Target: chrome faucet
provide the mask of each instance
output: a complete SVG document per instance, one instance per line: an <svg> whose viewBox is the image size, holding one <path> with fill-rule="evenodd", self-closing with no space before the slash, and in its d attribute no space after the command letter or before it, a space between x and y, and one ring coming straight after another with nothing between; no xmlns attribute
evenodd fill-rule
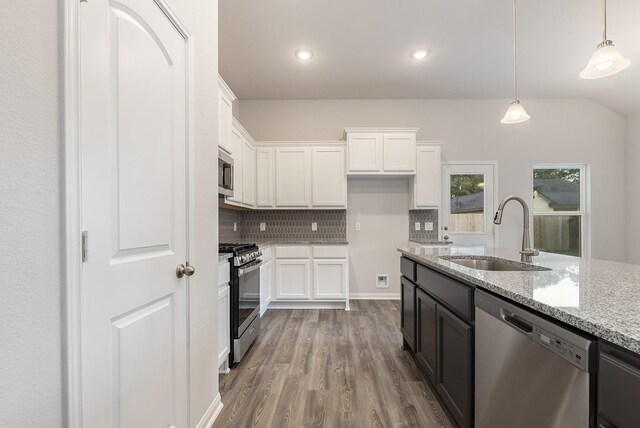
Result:
<svg viewBox="0 0 640 428"><path fill-rule="evenodd" d="M531 243L529 227L529 209L527 203L522 198L512 195L510 195L502 200L499 205L494 218L494 224L499 225L502 223L502 217L504 208L507 203L512 200L518 201L523 206L523 229L522 248L520 251L522 262L532 262L532 257L539 255L539 251L531 248Z"/></svg>

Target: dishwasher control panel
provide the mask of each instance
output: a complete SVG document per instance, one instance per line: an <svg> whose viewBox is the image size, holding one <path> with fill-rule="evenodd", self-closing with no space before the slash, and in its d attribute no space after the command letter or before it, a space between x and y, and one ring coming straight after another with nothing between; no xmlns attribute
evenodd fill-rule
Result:
<svg viewBox="0 0 640 428"><path fill-rule="evenodd" d="M587 361L587 351L563 339L558 337L551 333L537 326L534 326L533 331L533 337L534 341L544 346L551 351L584 370L588 370Z"/></svg>

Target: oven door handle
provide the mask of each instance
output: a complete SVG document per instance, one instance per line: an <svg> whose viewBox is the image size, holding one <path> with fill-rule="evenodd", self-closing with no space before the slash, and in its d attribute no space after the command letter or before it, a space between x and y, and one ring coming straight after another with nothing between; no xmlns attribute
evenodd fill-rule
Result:
<svg viewBox="0 0 640 428"><path fill-rule="evenodd" d="M259 262L246 268L239 268L238 271L238 277L241 277L246 274L256 270L260 268L262 264L262 261Z"/></svg>

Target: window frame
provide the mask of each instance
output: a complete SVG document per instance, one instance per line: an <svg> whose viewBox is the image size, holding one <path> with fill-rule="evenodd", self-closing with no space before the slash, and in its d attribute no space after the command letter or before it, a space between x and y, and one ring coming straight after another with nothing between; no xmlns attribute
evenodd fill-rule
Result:
<svg viewBox="0 0 640 428"><path fill-rule="evenodd" d="M581 257L587 258L591 258L591 248L590 205L591 207L590 198L591 189L590 176L590 164L582 163L538 163L533 165L531 173L532 207L532 212L531 217L533 246L535 249L535 234L533 230L536 224L534 220L536 216L569 216L580 217L581 240L580 238ZM576 169L580 170L580 210L576 211L547 211L539 212L535 211L535 202L533 199L533 192L534 184L533 182L534 170L546 169L550 170L561 169Z"/></svg>

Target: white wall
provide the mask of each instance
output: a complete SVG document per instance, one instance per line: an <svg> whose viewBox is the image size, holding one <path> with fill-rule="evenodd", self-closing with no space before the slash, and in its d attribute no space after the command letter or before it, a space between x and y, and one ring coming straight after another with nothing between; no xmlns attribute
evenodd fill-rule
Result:
<svg viewBox="0 0 640 428"><path fill-rule="evenodd" d="M8 1L0 9L0 304L0 426L62 426L61 379L60 236L60 211L59 168L60 154L58 114L57 1L28 2Z"/></svg>
<svg viewBox="0 0 640 428"><path fill-rule="evenodd" d="M627 262L632 263L640 264L640 251L638 251L638 242L640 242L640 146L640 113L627 117L627 136L626 159L627 189L626 199L627 203Z"/></svg>
<svg viewBox="0 0 640 428"><path fill-rule="evenodd" d="M370 297L380 294L400 295L400 255L396 249L407 244L409 233L409 223L408 208L410 200L408 178L357 178L348 178L347 237L350 249L350 292L351 296ZM376 288L376 274L388 274L390 282L388 289ZM355 222L360 222L361 231L355 231Z"/></svg>
<svg viewBox="0 0 640 428"><path fill-rule="evenodd" d="M529 197L532 191L531 169L534 163L549 162L591 163L592 167L592 257L610 260L624 261L626 252L625 235L625 118L594 102L583 99L542 99L522 100L533 120L518 125L506 126L499 122L509 104L509 100L493 99L464 100L240 100L240 121L256 140L334 140L343 138L343 127L374 126L420 126L419 139L445 140L442 153L445 160L494 160L499 162L499 196L514 194ZM500 227L499 246L516 247L520 245L522 215L517 206L507 206L503 223Z"/></svg>
<svg viewBox="0 0 640 428"><path fill-rule="evenodd" d="M61 143L59 135L58 48L58 1L17 2L8 1L0 9L0 213L0 426L25 427L59 427L64 425L62 380L61 277ZM195 220L198 236L193 264L199 268L191 288L191 343L193 347L191 362L192 424L196 424L218 392L217 359L217 264L211 261L217 259L217 189L207 184L214 182L217 159L217 122L211 119L217 116L217 0L170 0L194 34L195 46L195 93L196 181Z"/></svg>

